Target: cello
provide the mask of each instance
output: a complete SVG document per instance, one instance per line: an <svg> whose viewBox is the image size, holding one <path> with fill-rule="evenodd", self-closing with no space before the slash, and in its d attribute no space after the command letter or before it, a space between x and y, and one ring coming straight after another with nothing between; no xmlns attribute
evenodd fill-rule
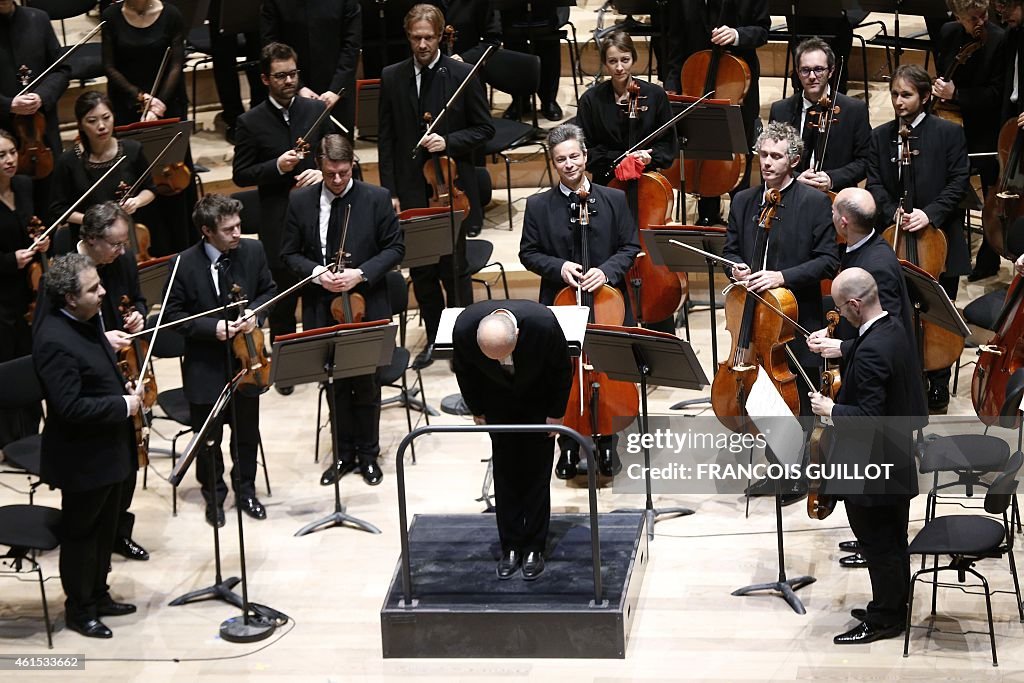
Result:
<svg viewBox="0 0 1024 683"><path fill-rule="evenodd" d="M783 346L794 339L794 321L798 314L796 299L791 291L781 287L769 290L760 295L754 295L741 286L730 286L726 301L726 327L732 335L732 346L728 359L720 362L712 386L712 407L719 420L726 428L739 433L750 432L754 427L746 412L745 403L762 366L794 415L799 413L799 397L795 374L788 368ZM766 194L766 202L759 216L754 248L754 263L764 263L770 229L781 200L779 191L771 188ZM758 305L763 299L766 305Z"/></svg>
<svg viewBox="0 0 1024 683"><path fill-rule="evenodd" d="M1001 172L998 184L990 189L985 199L983 210L983 229L985 238L994 251L1013 262L1019 255L1008 250L1008 236L1011 229L1020 228L1017 224L1024 209L1021 199L1024 194L1024 130L1018 127L1016 118L1011 118L1004 123L1000 131L998 141L998 150Z"/></svg>
<svg viewBox="0 0 1024 683"><path fill-rule="evenodd" d="M973 405L980 420L987 425L996 425L1016 430L1020 425L1020 415L1016 406L1006 406L1008 384L1013 375L1024 366L1024 319L1021 304L1024 299L1024 279L1019 274L1014 277L995 325L995 334L988 343L979 346L979 355L972 380L971 392Z"/></svg>
<svg viewBox="0 0 1024 683"><path fill-rule="evenodd" d="M644 322L656 322L667 319L674 314L683 297L684 287L683 280L664 265L655 265L647 254L642 231L652 225L665 225L671 215L674 196L672 186L664 176L656 172L644 172L636 179L623 181L616 178L609 183L609 187L624 189L631 212L637 223L641 250L629 272L627 282L628 291L636 320L642 327ZM632 81L627 88L629 97L625 106L630 128L629 141L634 144L639 113L646 110L646 106L640 105L640 86Z"/></svg>
<svg viewBox="0 0 1024 683"><path fill-rule="evenodd" d="M237 391L244 396L255 397L270 390L271 359L267 356L263 331L257 326L252 332L236 334L231 340L232 349L245 374L238 383ZM232 302L238 302L246 298L241 286L236 283L230 287L230 298ZM243 316L239 314L239 321Z"/></svg>
<svg viewBox="0 0 1024 683"><path fill-rule="evenodd" d="M639 414L639 397L636 385L629 382L611 380L605 373L599 372L590 364L585 352L581 352L577 366L574 370L574 379L563 424L583 434L590 434L596 443L599 437L613 435L625 428ZM565 287L555 296L554 305L586 306L590 308L589 323L603 325L623 325L625 313L625 299L619 290L606 283L593 292L586 292L580 287ZM591 269L588 241L589 213L588 204L594 201L585 190L577 192L578 200L570 203L570 220L578 229L580 244L580 260L584 274ZM614 462L611 452L602 452L599 462Z"/></svg>

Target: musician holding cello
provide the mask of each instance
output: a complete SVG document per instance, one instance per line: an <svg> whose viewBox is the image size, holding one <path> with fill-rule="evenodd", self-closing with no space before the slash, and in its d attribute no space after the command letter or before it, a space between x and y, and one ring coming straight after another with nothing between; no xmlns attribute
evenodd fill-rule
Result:
<svg viewBox="0 0 1024 683"><path fill-rule="evenodd" d="M323 179L321 183L296 190L290 196L281 248L281 258L297 279L318 273L303 293L303 330L310 330L344 322L391 320L392 312L384 276L399 264L405 253L403 235L386 189L352 179L354 155L351 143L344 135L332 134L324 137L316 152ZM338 452L321 478L321 485L329 485L358 466L365 482L373 487L384 477L378 463L379 451L380 387L375 374L334 380L334 400L328 402L332 409ZM362 298L364 312L359 319L337 320L331 316L335 299L349 297L349 309L353 309L353 298ZM342 263L343 269L331 270L332 263Z"/></svg>
<svg viewBox="0 0 1024 683"><path fill-rule="evenodd" d="M836 72L836 59L832 49L824 40L813 36L798 44L794 53L795 71L803 90L771 105L770 120L788 123L800 132L804 145L804 153L795 171L797 181L816 190L837 192L845 188L855 186L866 177L870 132L868 109L865 103L837 92L830 83Z"/></svg>
<svg viewBox="0 0 1024 683"><path fill-rule="evenodd" d="M996 150L1000 126L1003 120L1000 116L1003 81L1006 68L1006 33L1000 26L989 20L989 0L949 0L954 19L942 27L941 38L936 50L936 70L941 76L932 83L931 112L954 122L962 122L969 154L990 153ZM1000 256L984 238L977 254L975 265L967 279L971 282L998 274ZM983 196L998 182L999 166L996 156L973 158L970 163L980 176Z"/></svg>
<svg viewBox="0 0 1024 683"><path fill-rule="evenodd" d="M439 47L445 24L443 13L433 5L417 4L405 15L404 26L412 57L384 68L381 78L379 164L381 185L390 190L395 211L428 206L428 184L424 176L424 168L434 155L445 155L452 159L458 178L454 183L464 191L470 207L455 237L455 257L443 256L438 264L411 268L410 272L414 290L426 328L427 346L413 361L413 368L423 368L433 362L433 345L443 308L452 301L456 287L458 304L464 306L472 302L471 276L465 271L465 242L467 228L483 225L483 214L472 156L473 150L493 136L494 131L483 87L479 79L474 79L447 111L441 125L429 135L424 135L424 113L434 119L472 70L470 66L441 54ZM409 156L412 149L418 149L414 159ZM454 272L453 262L459 263L459 272Z"/></svg>
<svg viewBox="0 0 1024 683"><path fill-rule="evenodd" d="M262 245L257 240L241 239L241 203L222 194L207 194L195 207L192 220L202 233L202 240L179 254L179 269L168 296L165 322L171 322L226 305L233 285L239 284L247 301L246 312L256 309L275 295L277 289L270 273ZM231 449L235 465L231 474L236 505L253 519L266 519L266 510L256 496L255 483L257 450L259 442L259 396L237 390L208 437L213 446L205 444L199 448L196 471L206 505L206 520L212 526L223 526L225 522L223 505L227 492L223 479L224 464L220 445L225 420L232 425ZM193 429L198 432L205 423L223 387L238 371L240 362L225 345L236 336L250 333L265 320L265 312L239 322L232 311L227 321L222 310L181 325L178 329L186 339L182 381Z"/></svg>
<svg viewBox="0 0 1024 683"><path fill-rule="evenodd" d="M922 249L913 248L921 264L930 257L924 241L931 231L938 229L947 246L945 259L939 258L938 272L933 274L953 301L956 297L960 277L970 272L970 258L963 230L965 215L959 204L969 188L969 168L966 139L962 127L927 113L925 108L931 96L932 78L921 66L905 64L897 68L891 81L890 92L896 119L873 129L866 187L874 196L878 209L877 226L881 231L892 225L898 214L902 218L900 239L908 256L912 245L920 244ZM950 370L949 366L929 373L930 387L928 393L929 411L944 412L948 406ZM904 137L899 134L902 126L910 146L904 156Z"/></svg>

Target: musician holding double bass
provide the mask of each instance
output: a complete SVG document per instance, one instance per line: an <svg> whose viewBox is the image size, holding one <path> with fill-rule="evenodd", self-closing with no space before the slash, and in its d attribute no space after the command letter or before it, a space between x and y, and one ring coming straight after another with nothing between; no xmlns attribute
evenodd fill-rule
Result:
<svg viewBox="0 0 1024 683"><path fill-rule="evenodd" d="M281 248L281 258L297 279L317 274L303 292L303 330L309 330L357 320L338 320L331 315L335 299L349 298L349 309L355 296L361 297L365 305L362 321L391 320L392 314L385 276L399 264L405 253L403 235L386 189L352 179L354 156L352 145L344 136L332 134L324 137L317 149L317 157L323 179L321 183L295 190L290 196ZM379 452L380 386L375 374L333 380L334 399L329 402L338 452L321 478L321 485L329 485L358 466L365 482L374 487L384 478L378 463ZM343 270L330 269L331 263L341 263ZM339 251L345 252L339 261Z"/></svg>
<svg viewBox="0 0 1024 683"><path fill-rule="evenodd" d="M932 78L921 66L905 64L897 68L893 75L890 92L896 119L872 130L867 186L878 206L877 228L883 231L893 224L907 189L913 205L902 212L902 233L926 233L932 225L945 235L947 254L937 278L951 299L955 301L960 277L970 272L970 257L963 231L964 212L959 205L969 186L969 167L966 138L961 127L926 112L925 108L931 96ZM944 412L948 407L950 367L929 372L929 411ZM900 162L904 150L899 128L909 127L909 168ZM914 180L904 189L901 177Z"/></svg>
<svg viewBox="0 0 1024 683"><path fill-rule="evenodd" d="M272 299L277 291L260 241L241 238L241 202L221 194L206 194L195 207L192 220L202 233L204 239L180 253L178 270L168 295L164 322L172 322L231 303L233 284L241 287L246 314ZM255 483L257 450L259 442L259 394L237 390L209 433L208 442L199 448L196 471L206 505L206 521L212 526L222 527L225 522L223 506L228 490L223 480L224 463L220 445L225 421L232 426L231 450L235 464L231 474L236 505L254 519L266 519L266 509L256 496ZM266 319L266 312L240 321L234 308L229 310L226 320L223 310L180 325L177 330L186 338L182 380L185 396L189 403L191 426L198 434L211 412L223 387L239 371L240 363L226 344L237 335L252 333Z"/></svg>
<svg viewBox="0 0 1024 683"><path fill-rule="evenodd" d="M989 0L950 0L954 20L942 26L941 39L936 50L936 69L940 76L932 84L932 113L956 122L961 119L969 154L990 153L996 150L999 130L1003 120L1000 113L1006 54L1005 31L989 19ZM998 274L1000 261L999 254L983 239L977 254L975 265L968 277L971 282ZM999 166L996 156L972 158L971 165L980 176L983 196L998 182Z"/></svg>

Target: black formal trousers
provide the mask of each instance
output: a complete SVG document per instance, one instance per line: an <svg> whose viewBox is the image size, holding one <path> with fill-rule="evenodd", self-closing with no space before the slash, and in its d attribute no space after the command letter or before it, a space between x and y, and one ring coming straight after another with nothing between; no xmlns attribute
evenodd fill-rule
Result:
<svg viewBox="0 0 1024 683"><path fill-rule="evenodd" d="M238 42L238 33L220 32L220 11L221 0L211 0L207 15L210 33L215 86L223 108L223 116L225 124L230 127L234 126L237 120L245 111L241 98L241 92L237 70ZM250 108L255 107L267 98L267 90L260 77L258 64L260 55L260 37L258 32L243 33L245 40L245 60L250 64L245 68L250 94Z"/></svg>
<svg viewBox="0 0 1024 683"><path fill-rule="evenodd" d="M550 479L553 462L554 439L546 434L492 434L492 459L496 504L496 520L503 554L513 549L523 553L544 552L550 518Z"/></svg>
<svg viewBox="0 0 1024 683"><path fill-rule="evenodd" d="M232 427L231 451L237 462L232 468L231 477L236 499L255 496L256 459L259 442L259 399L236 393L224 410L207 437L207 443L212 442L212 446L201 446L197 457L196 473L206 503L223 505L228 490L223 480L224 466L221 444L225 422ZM197 431L202 427L213 406L190 403L190 419L192 428Z"/></svg>
<svg viewBox="0 0 1024 683"><path fill-rule="evenodd" d="M892 504L864 506L845 501L849 523L860 545L860 553L867 561L873 596L867 607L866 623L878 627L886 627L905 623L910 585L910 564L907 539L910 503L909 497Z"/></svg>
<svg viewBox="0 0 1024 683"><path fill-rule="evenodd" d="M333 402L334 435L339 460L345 462L376 462L379 452L379 426L381 389L375 374L334 380Z"/></svg>
<svg viewBox="0 0 1024 683"><path fill-rule="evenodd" d="M432 343L436 336L440 321L441 311L447 306L466 307L473 302L472 280L466 264L466 231L463 227L455 226L458 232L455 244L455 256L444 256L435 264L410 268L410 277L426 330L428 342ZM458 264L458 273L454 272L456 259Z"/></svg>
<svg viewBox="0 0 1024 683"><path fill-rule="evenodd" d="M61 583L66 596L66 619L80 622L98 618L97 605L108 593L107 578L115 535L122 483L114 483L83 491L62 490L62 519L60 529L60 551L59 564Z"/></svg>

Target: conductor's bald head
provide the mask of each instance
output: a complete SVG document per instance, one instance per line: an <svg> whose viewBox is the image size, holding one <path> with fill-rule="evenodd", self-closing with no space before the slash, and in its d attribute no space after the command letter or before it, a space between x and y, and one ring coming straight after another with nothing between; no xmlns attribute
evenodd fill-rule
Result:
<svg viewBox="0 0 1024 683"><path fill-rule="evenodd" d="M500 360L509 356L515 348L518 334L518 330L514 321L508 314L498 310L484 317L480 322L477 329L477 342L483 354L492 360Z"/></svg>
<svg viewBox="0 0 1024 683"><path fill-rule="evenodd" d="M839 235L850 244L854 244L871 233L876 219L876 204L871 193L864 189L856 187L842 189L837 195L833 203L833 222Z"/></svg>

